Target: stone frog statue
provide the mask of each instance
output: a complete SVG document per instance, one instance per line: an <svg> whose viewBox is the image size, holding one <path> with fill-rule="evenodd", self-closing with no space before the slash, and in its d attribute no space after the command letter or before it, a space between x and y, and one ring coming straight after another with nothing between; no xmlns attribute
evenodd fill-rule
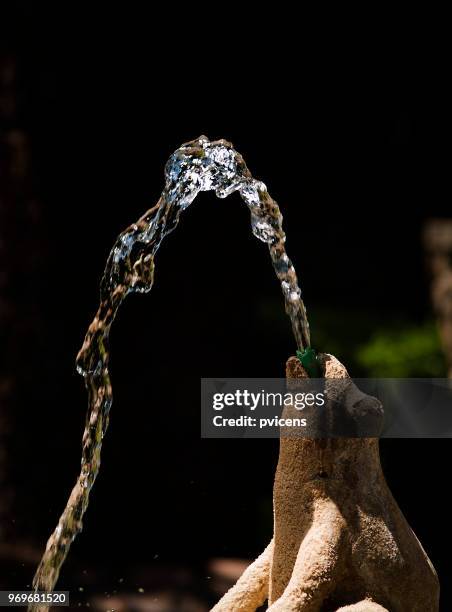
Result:
<svg viewBox="0 0 452 612"><path fill-rule="evenodd" d="M439 608L439 583L434 567L402 514L387 485L380 465L378 437L324 438L281 435L280 450L274 485L274 536L267 548L214 607L211 612L254 612L268 600L268 612L437 612ZM360 415L374 417L382 414L381 404L376 399L361 393L351 381L345 368L334 356L323 354L320 359L327 385L329 379L342 379L333 387L333 408L341 406L359 421ZM286 372L288 382L294 384L307 375L298 359L293 357L287 361Z"/></svg>

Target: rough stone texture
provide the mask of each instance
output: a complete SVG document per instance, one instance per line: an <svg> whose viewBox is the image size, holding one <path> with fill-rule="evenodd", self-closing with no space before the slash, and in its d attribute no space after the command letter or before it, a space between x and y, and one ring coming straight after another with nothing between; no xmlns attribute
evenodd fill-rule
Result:
<svg viewBox="0 0 452 612"><path fill-rule="evenodd" d="M342 607L336 612L386 612L386 609L370 600L364 600L356 604L353 604L349 606Z"/></svg>
<svg viewBox="0 0 452 612"><path fill-rule="evenodd" d="M336 439L282 438L274 488L274 538L262 555L246 570L235 586L231 588L214 608L213 612L253 612L268 599L270 612L438 612L439 586L435 570L419 542L404 518L385 482L380 463L377 438ZM331 355L322 355L325 378L344 378L343 403L352 409L359 402L359 411L375 410L377 400L359 393L351 382L343 365ZM297 358L290 358L287 363L287 377L291 379L304 378L306 374Z"/></svg>

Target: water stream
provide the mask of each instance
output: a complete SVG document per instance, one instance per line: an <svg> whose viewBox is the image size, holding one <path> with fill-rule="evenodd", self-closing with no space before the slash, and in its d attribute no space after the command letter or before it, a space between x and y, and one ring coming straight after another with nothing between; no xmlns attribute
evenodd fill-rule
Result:
<svg viewBox="0 0 452 612"><path fill-rule="evenodd" d="M286 311L290 318L297 346L301 350L310 346L309 327L295 270L286 253L282 217L278 205L270 196L264 183L253 178L240 154L235 151L231 144L223 140L210 142L205 136L184 145L172 154L165 167L165 186L158 203L119 235L109 255L101 283L99 308L87 331L85 339L77 357L77 370L84 378L88 396L88 407L82 443L81 471L56 528L48 540L46 548L33 580L33 589L41 591L51 591L57 582L60 570L75 537L82 530L82 519L88 505L90 492L99 470L102 440L107 428L112 399L112 390L108 367L109 355L108 342L109 332L119 307L126 296L132 292L149 292L153 286L154 258L163 238L177 226L181 212L191 204L200 191L213 191L222 199L237 190L250 211L252 232L260 240L267 243L275 272L280 282L285 301ZM47 607L42 605L28 609L46 611Z"/></svg>

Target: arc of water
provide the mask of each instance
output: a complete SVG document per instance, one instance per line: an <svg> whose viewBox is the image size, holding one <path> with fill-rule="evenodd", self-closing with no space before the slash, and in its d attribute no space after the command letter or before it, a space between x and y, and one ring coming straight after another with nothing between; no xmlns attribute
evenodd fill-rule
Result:
<svg viewBox="0 0 452 612"><path fill-rule="evenodd" d="M169 159L165 168L165 187L157 204L119 235L109 255L101 284L99 309L89 327L83 344L77 358L77 370L84 378L88 396L88 408L82 444L81 471L56 528L50 537L33 581L34 590L51 591L56 584L61 567L68 553L71 543L82 528L82 519L88 504L90 491L99 470L102 440L107 428L112 398L112 390L108 367L109 356L108 345L109 332L119 307L129 292L149 292L153 286L154 257L164 237L176 227L182 211L190 205L199 192L212 190L222 199L237 190L250 210L252 231L258 239L268 244L271 259L284 295L286 311L290 318L297 346L301 350L310 346L309 326L295 270L286 253L282 217L278 205L270 196L264 183L253 178L240 154L225 140L210 142L205 136L181 146Z"/></svg>

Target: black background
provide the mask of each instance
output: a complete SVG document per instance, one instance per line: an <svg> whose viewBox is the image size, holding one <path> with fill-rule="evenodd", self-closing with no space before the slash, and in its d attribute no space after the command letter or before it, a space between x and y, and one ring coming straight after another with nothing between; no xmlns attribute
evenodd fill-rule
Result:
<svg viewBox="0 0 452 612"><path fill-rule="evenodd" d="M16 348L18 388L14 401L13 472L16 511L11 537L33 541L41 549L55 524L77 475L86 398L81 380L74 372L74 359L97 304L98 284L108 252L117 234L156 202L161 189L164 163L175 147L201 134L233 141L255 176L263 180L283 211L289 255L296 265L309 314L327 306L335 315L333 328L347 324L346 312L371 311L382 320L420 321L430 312L429 296L420 238L422 224L428 217L451 214L446 192L448 127L440 51L427 46L422 36L409 41L394 35L389 55L386 36L376 36L364 54L365 31L355 43L347 35L333 43L321 27L306 41L307 24L297 29L292 20L240 23L238 13L216 16L212 27L174 25L171 13L151 18L131 7L94 13L88 8L72 13L24 4L3 22L4 52L14 57L18 67L19 112L13 121L30 136L34 193L39 204L38 214L18 224L11 259L29 249L33 265L16 275L10 289L21 316L30 320L30 340ZM295 347L265 246L250 236L248 212L236 194L220 201L211 194L202 194L183 216L179 228L165 240L157 257L156 282L150 295L127 298L112 333L112 372L115 398L99 478L93 490L83 533L75 542L60 582L62 588L78 567L95 567L106 589L133 564L184 563L202 566L211 556L256 556L272 535L271 494L278 442L270 440L199 440L199 377L204 376L282 376L285 361ZM441 576L444 611L450 594L448 471L450 440L385 440L381 442L383 467L396 499ZM13 570L4 584L20 588Z"/></svg>

